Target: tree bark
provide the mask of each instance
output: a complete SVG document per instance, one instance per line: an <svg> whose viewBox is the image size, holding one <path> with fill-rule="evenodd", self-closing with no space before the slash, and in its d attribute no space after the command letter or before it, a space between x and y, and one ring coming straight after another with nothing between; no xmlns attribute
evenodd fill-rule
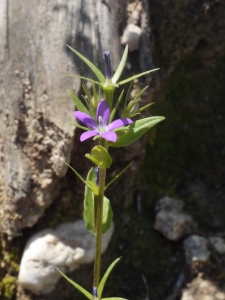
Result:
<svg viewBox="0 0 225 300"><path fill-rule="evenodd" d="M110 48L114 67L118 64L122 49L120 45L118 19L125 13L118 0L109 1L67 0L36 1L26 0L11 1L2 0L0 4L0 37L1 41L0 56L0 80L1 84L0 97L0 124L1 128L0 141L0 204L1 230L11 238L20 235L22 229L34 225L57 195L59 178L65 175L67 168L63 161L69 162L74 138L74 127L67 125L74 122L73 112L74 106L66 92L66 88L78 93L80 89L80 79L69 78L65 75L73 74L89 76L86 67L66 48L66 44L71 45L103 69L102 56L102 51Z"/></svg>

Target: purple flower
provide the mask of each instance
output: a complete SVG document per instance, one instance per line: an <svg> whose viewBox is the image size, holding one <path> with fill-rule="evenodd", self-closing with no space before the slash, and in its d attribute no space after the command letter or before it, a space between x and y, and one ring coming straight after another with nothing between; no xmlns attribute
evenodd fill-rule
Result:
<svg viewBox="0 0 225 300"><path fill-rule="evenodd" d="M75 117L89 128L92 129L88 131L83 133L80 137L80 141L82 142L89 138L90 138L97 135L101 135L101 137L111 142L115 142L117 139L117 135L113 130L117 128L131 124L133 122L131 119L127 118L118 119L109 124L108 125L110 114L110 110L108 105L106 101L104 99L99 101L97 108L96 115L96 121L89 115L83 112L79 111L75 111L74 113Z"/></svg>

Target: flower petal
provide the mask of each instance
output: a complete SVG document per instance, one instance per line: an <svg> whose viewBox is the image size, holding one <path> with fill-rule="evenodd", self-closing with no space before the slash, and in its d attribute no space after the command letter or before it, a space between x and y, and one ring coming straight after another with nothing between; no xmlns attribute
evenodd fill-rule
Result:
<svg viewBox="0 0 225 300"><path fill-rule="evenodd" d="M84 124L88 127L92 129L96 129L97 127L97 125L95 121L92 117L85 113L80 111L75 111L74 114L75 117Z"/></svg>
<svg viewBox="0 0 225 300"><path fill-rule="evenodd" d="M133 123L134 122L130 119L128 118L121 118L123 119L118 119L109 124L106 128L107 131L110 131L120 127L128 125Z"/></svg>
<svg viewBox="0 0 225 300"><path fill-rule="evenodd" d="M101 116L103 120L103 126L106 126L108 123L110 114L110 110L107 102L104 99L100 100L97 108L96 114L97 122L98 122L99 116Z"/></svg>
<svg viewBox="0 0 225 300"><path fill-rule="evenodd" d="M101 136L105 139L109 141L114 142L117 140L117 135L116 133L112 131L108 131L108 132L101 133Z"/></svg>
<svg viewBox="0 0 225 300"><path fill-rule="evenodd" d="M97 131L93 130L94 131L87 131L81 134L80 139L81 143L82 142L90 138L99 134Z"/></svg>

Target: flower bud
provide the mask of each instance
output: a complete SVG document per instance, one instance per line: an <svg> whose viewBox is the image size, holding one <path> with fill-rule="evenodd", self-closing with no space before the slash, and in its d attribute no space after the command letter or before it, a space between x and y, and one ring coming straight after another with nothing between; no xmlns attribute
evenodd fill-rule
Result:
<svg viewBox="0 0 225 300"><path fill-rule="evenodd" d="M112 71L111 62L110 55L110 51L105 51L103 54L103 58L105 62L105 71L106 77L107 79L111 79L112 77Z"/></svg>

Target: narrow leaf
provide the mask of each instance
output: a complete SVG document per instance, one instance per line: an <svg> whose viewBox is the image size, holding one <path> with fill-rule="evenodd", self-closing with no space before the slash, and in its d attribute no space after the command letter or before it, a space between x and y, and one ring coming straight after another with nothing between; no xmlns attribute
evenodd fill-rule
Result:
<svg viewBox="0 0 225 300"><path fill-rule="evenodd" d="M112 76L112 81L114 84L117 83L117 82L119 79L125 66L127 58L128 52L128 44L125 48L122 58L116 71L113 77Z"/></svg>
<svg viewBox="0 0 225 300"><path fill-rule="evenodd" d="M86 185L85 187L84 200L84 207L83 216L86 227L88 231L94 234L96 233L95 222L95 211L94 194L90 186ZM91 181L94 185L95 179L95 177L94 170L92 167L88 173L86 180L90 183Z"/></svg>
<svg viewBox="0 0 225 300"><path fill-rule="evenodd" d="M118 83L116 84L121 85L134 80L135 79L150 73L156 71L160 69L158 68L151 70L135 75L129 78Z"/></svg>
<svg viewBox="0 0 225 300"><path fill-rule="evenodd" d="M148 87L147 85L146 87L145 87L140 91L139 92L135 97L133 100L133 101L138 100L141 96L146 90Z"/></svg>
<svg viewBox="0 0 225 300"><path fill-rule="evenodd" d="M87 97L89 104L91 101L92 97L89 91L89 90L85 84L82 84L83 91L84 91Z"/></svg>
<svg viewBox="0 0 225 300"><path fill-rule="evenodd" d="M69 123L67 124L81 129L82 129L86 131L90 130L90 129L84 126L82 126L78 124Z"/></svg>
<svg viewBox="0 0 225 300"><path fill-rule="evenodd" d="M103 74L101 72L96 66L80 53L71 47L67 45L72 51L84 61L94 73L100 82L103 83L105 82L105 78Z"/></svg>
<svg viewBox="0 0 225 300"><path fill-rule="evenodd" d="M132 162L127 166L119 173L106 185L105 190L117 179L133 164L133 162Z"/></svg>
<svg viewBox="0 0 225 300"><path fill-rule="evenodd" d="M101 299L104 287L107 279L109 275L114 267L119 261L121 258L122 257L118 258L109 266L109 267L105 273L99 285L98 290L98 295L99 299Z"/></svg>
<svg viewBox="0 0 225 300"><path fill-rule="evenodd" d="M88 185L92 190L94 194L96 191L96 184L95 187L92 185L89 184L91 183L86 182L80 174L68 164L65 162L64 162L77 176L85 185Z"/></svg>
<svg viewBox="0 0 225 300"><path fill-rule="evenodd" d="M62 272L57 268L56 268L61 275L72 285L77 289L85 296L89 299L91 299L89 300L93 299L93 295L91 294L78 284L77 283L73 281Z"/></svg>
<svg viewBox="0 0 225 300"><path fill-rule="evenodd" d="M104 196L103 203L103 210L102 227L102 232L103 234L107 232L110 228L112 223L113 217L113 212L111 206L111 204L108 198Z"/></svg>
<svg viewBox="0 0 225 300"><path fill-rule="evenodd" d="M101 168L109 168L112 162L112 159L106 148L105 148L100 145L96 146L92 149L91 154L86 154L85 157L86 157L92 161L95 164Z"/></svg>
<svg viewBox="0 0 225 300"><path fill-rule="evenodd" d="M68 90L69 95L70 95L73 100L75 105L78 110L88 114L88 110L87 109L82 102L73 92Z"/></svg>
<svg viewBox="0 0 225 300"><path fill-rule="evenodd" d="M164 120L165 118L161 116L156 116L154 117L150 117L135 121L134 123L127 126L126 125L126 130L122 130L117 132L117 139L115 143L109 143L110 146L115 148L129 145L135 141L140 137L152 127L156 125L158 123Z"/></svg>
<svg viewBox="0 0 225 300"><path fill-rule="evenodd" d="M85 185L86 183L86 182L80 174L68 164L65 162L64 162L77 176Z"/></svg>
<svg viewBox="0 0 225 300"><path fill-rule="evenodd" d="M111 123L114 118L116 112L123 97L124 91L123 89L119 97L114 106L111 114L110 117L109 123Z"/></svg>
<svg viewBox="0 0 225 300"><path fill-rule="evenodd" d="M138 112L140 112L146 109L156 103L153 102L151 103L150 103L140 108L139 108Z"/></svg>
<svg viewBox="0 0 225 300"><path fill-rule="evenodd" d="M96 84L100 86L102 86L104 85L98 82L99 81L92 80L92 79L77 75L73 75L69 74L66 76L71 77L83 79L87 81L89 81Z"/></svg>

